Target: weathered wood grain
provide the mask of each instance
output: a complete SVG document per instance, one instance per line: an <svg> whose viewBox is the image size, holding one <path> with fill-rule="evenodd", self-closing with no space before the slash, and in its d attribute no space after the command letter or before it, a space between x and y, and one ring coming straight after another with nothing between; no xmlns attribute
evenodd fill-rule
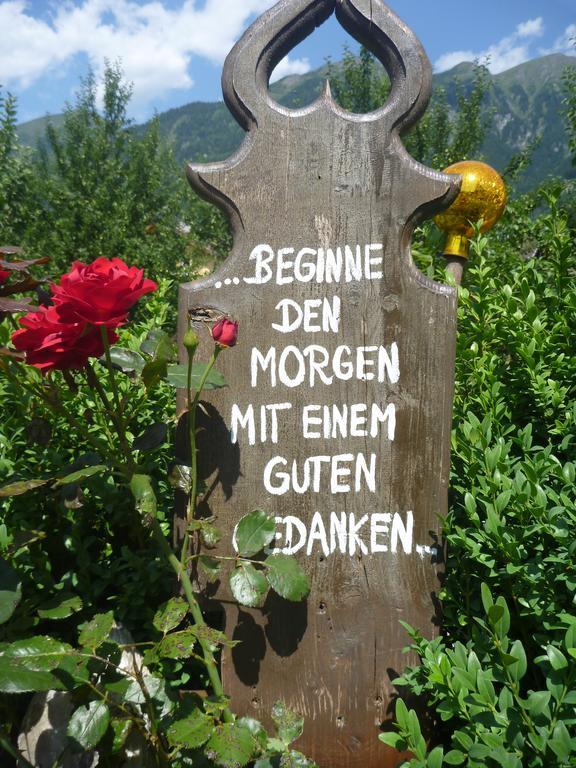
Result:
<svg viewBox="0 0 576 768"><path fill-rule="evenodd" d="M234 230L234 247L227 261L209 278L180 287L180 338L197 308L208 307L240 320L239 346L220 355L219 364L231 386L207 396L211 405L202 430L203 470L210 488L205 505L225 533L219 551L229 554L235 522L257 506L280 518L278 547L287 547L287 529L292 525L294 547L304 525L308 543L295 554L311 578L312 591L307 603L293 604L271 597L261 612L236 607L224 578L210 596L225 607L227 634L244 642L223 658L223 677L235 710L267 721L273 703L280 698L306 716L306 731L298 746L325 768L384 768L397 764L398 756L378 742L378 726L389 717L394 691L390 681L410 660L400 652L408 640L398 620L407 621L432 636L438 623L435 600L442 557L438 516L446 513L455 339L456 298L454 289L430 281L417 270L410 255L410 235L417 222L446 206L457 193L458 177L441 175L416 163L405 151L399 136L421 116L430 95L430 66L414 34L379 0L282 0L248 30L227 58L222 82L227 105L248 134L239 152L226 162L188 168L193 188L228 211ZM266 84L277 61L334 11L342 25L383 60L393 85L388 102L373 113L355 116L338 108L327 89L318 101L302 110L289 110L273 102ZM272 460L281 471L297 464L301 484L307 458L344 457L330 462L314 458L308 468L321 467L317 488L282 491L283 478L264 479ZM321 418L323 405L341 412L346 404L357 421L346 437L323 435L325 423L303 422L304 413ZM254 444L250 445L248 429L239 427L237 444L230 437L235 403L244 415L250 405L256 416ZM338 258L338 247L349 260L338 281L319 274L323 259ZM294 319L298 310L287 299L308 310L307 326L282 333L282 308ZM279 403L276 441L271 438L270 407L265 441L261 440L260 408ZM269 369L252 365L256 349L265 357L273 347L280 364L275 386ZM268 265L259 261L254 248L267 245ZM295 249L282 253L283 269L278 270L279 249ZM262 276L270 280L254 280L260 263ZM305 380L296 384L302 364ZM348 536L338 535L344 521ZM310 356L317 364L310 374Z"/></svg>

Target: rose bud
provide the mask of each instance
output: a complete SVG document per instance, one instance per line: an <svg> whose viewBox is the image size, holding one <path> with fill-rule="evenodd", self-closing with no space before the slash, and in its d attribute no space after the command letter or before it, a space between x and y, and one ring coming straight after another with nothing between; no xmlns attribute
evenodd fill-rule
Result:
<svg viewBox="0 0 576 768"><path fill-rule="evenodd" d="M200 340L194 329L191 328L190 327L183 337L183 344L186 349L193 351L198 347Z"/></svg>
<svg viewBox="0 0 576 768"><path fill-rule="evenodd" d="M212 338L214 339L215 343L222 347L231 347L236 346L238 334L238 322L226 318L222 318L212 327Z"/></svg>

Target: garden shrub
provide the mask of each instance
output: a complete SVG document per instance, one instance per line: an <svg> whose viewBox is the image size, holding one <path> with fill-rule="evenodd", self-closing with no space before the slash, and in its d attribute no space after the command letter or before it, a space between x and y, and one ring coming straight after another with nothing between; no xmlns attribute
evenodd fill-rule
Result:
<svg viewBox="0 0 576 768"><path fill-rule="evenodd" d="M408 670L396 681L401 690L422 696L437 716L436 747L428 752L417 717L400 699L396 706L397 732L381 735L386 743L413 750L416 757L404 764L412 767L454 765L481 767L529 768L574 765L576 752L576 613L573 606L576 587L576 501L574 496L576 427L576 359L572 350L576 331L576 255L567 212L558 204L557 195L548 191L544 197L548 209L536 219L512 215L494 238L479 235L473 243L469 269L460 292L450 511L443 528L447 551L446 574L440 595L445 616L442 636L430 642L406 626L422 665ZM512 203L516 212L527 202Z"/></svg>

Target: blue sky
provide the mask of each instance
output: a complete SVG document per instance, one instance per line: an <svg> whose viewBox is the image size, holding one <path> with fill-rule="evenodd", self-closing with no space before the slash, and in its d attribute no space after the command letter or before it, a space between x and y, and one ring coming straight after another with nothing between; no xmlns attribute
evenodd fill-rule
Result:
<svg viewBox="0 0 576 768"><path fill-rule="evenodd" d="M98 75L106 59L120 61L128 80L133 83L132 117L141 122L155 112L197 100L214 101L221 98L220 73L226 53L257 14L274 4L274 0L65 0L0 0L0 84L18 97L20 122L62 110L65 101L72 101L81 76L91 67ZM437 72L450 68L461 61L489 56L489 68L496 73L528 60L551 52L576 53L570 39L576 37L576 3L572 0L483 0L473 4L462 0L391 0L388 5L417 33ZM355 44L333 18L292 51L275 75L301 73L322 65L328 55L337 60L347 42L354 50Z"/></svg>

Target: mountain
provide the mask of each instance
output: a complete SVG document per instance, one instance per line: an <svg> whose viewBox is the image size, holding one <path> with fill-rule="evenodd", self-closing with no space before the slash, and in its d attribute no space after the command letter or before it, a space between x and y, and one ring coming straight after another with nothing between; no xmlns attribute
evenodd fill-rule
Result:
<svg viewBox="0 0 576 768"><path fill-rule="evenodd" d="M523 175L518 186L521 191L529 189L550 176L565 178L576 178L576 167L572 164L568 146L568 139L562 116L564 98L562 76L567 66L576 67L576 59L562 54L554 54L532 60L490 77L491 85L485 101L485 108L490 111L490 128L482 149L485 160L499 170L503 170L511 158L539 136L543 137L532 157L532 162ZM464 87L472 81L474 68L472 64L464 63L447 72L434 76L434 85L445 89L450 104L456 104L456 81L460 81Z"/></svg>
<svg viewBox="0 0 576 768"><path fill-rule="evenodd" d="M562 74L567 66L576 66L576 59L559 53L532 60L496 75L488 75L491 86L484 102L491 126L479 156L502 172L509 160L540 134L542 141L533 154L532 163L519 181L518 190L525 191L550 176L576 178L576 167L572 165L561 114L563 97ZM242 142L243 133L222 102L194 102L159 114L161 132L171 144L178 162L220 160L232 154ZM271 86L271 93L279 103L292 108L304 107L320 95L329 67L324 66L304 75L287 76ZM458 82L464 90L472 84L475 65L463 62L449 71L434 75L433 86L445 89L449 105L456 107ZM62 119L61 114L50 118L40 118L18 126L21 141L26 145L35 146L50 119L58 126ZM145 126L135 126L136 133L144 130Z"/></svg>

